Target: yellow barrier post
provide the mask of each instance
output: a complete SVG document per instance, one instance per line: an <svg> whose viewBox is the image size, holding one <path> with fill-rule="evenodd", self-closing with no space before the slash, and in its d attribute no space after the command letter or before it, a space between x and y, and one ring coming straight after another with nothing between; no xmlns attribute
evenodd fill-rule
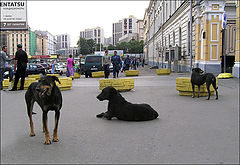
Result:
<svg viewBox="0 0 240 165"><path fill-rule="evenodd" d="M176 90L179 91L179 95L184 96L192 96L192 89L191 78L189 77L180 77L176 78ZM206 83L204 83L204 84L200 86L200 92L199 96L208 96L208 92L206 87ZM210 89L211 95L215 94L214 93L214 89L211 84ZM198 90L198 88L196 84L194 90L195 90L195 94L197 94ZM216 85L218 85L218 79L216 79Z"/></svg>
<svg viewBox="0 0 240 165"><path fill-rule="evenodd" d="M128 70L126 71L125 72L125 76L138 76L139 75L139 71L137 70Z"/></svg>
<svg viewBox="0 0 240 165"><path fill-rule="evenodd" d="M121 91L128 91L134 88L134 79L100 79L99 82L99 89L102 90L106 87L111 86L115 88L116 90Z"/></svg>
<svg viewBox="0 0 240 165"><path fill-rule="evenodd" d="M99 78L104 77L104 71L100 71L96 72L92 72L92 78Z"/></svg>
<svg viewBox="0 0 240 165"><path fill-rule="evenodd" d="M158 75L169 75L171 72L171 70L169 69L156 69L157 76Z"/></svg>

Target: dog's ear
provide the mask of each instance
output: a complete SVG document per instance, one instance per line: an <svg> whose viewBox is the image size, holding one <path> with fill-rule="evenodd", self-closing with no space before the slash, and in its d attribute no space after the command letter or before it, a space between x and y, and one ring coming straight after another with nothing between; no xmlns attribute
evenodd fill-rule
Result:
<svg viewBox="0 0 240 165"><path fill-rule="evenodd" d="M50 77L54 80L52 81L56 81L60 84L61 84L60 80L57 78L59 77L53 76Z"/></svg>
<svg viewBox="0 0 240 165"><path fill-rule="evenodd" d="M111 94L118 94L118 91L113 87L111 87Z"/></svg>

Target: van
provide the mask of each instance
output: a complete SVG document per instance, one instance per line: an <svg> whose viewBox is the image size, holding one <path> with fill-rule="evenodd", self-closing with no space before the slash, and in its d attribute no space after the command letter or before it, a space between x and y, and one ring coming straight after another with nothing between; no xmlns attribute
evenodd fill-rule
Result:
<svg viewBox="0 0 240 165"><path fill-rule="evenodd" d="M85 75L86 79L88 77L92 77L92 72L103 71L102 62L102 55L87 55L85 59L84 70Z"/></svg>

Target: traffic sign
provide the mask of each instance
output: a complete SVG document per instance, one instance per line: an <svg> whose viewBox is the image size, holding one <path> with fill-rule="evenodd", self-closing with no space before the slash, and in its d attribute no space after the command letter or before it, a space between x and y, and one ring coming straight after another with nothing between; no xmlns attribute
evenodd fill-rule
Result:
<svg viewBox="0 0 240 165"><path fill-rule="evenodd" d="M222 28L225 29L227 22L227 17L225 11L222 16Z"/></svg>

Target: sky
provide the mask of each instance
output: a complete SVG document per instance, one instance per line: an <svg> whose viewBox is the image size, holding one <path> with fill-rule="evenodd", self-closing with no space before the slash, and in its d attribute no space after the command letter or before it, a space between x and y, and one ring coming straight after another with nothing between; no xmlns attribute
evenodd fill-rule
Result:
<svg viewBox="0 0 240 165"><path fill-rule="evenodd" d="M71 46L76 46L77 41L80 35L80 31L83 31L88 28L94 28L99 26L104 29L104 37L112 37L112 23L115 23L124 18L126 18L132 15L139 19L143 19L145 10L148 6L150 0L132 1L86 1L76 0L74 1L27 1L27 9L28 23L32 31L39 30L47 31L54 35L61 34L70 34L71 40Z"/></svg>

